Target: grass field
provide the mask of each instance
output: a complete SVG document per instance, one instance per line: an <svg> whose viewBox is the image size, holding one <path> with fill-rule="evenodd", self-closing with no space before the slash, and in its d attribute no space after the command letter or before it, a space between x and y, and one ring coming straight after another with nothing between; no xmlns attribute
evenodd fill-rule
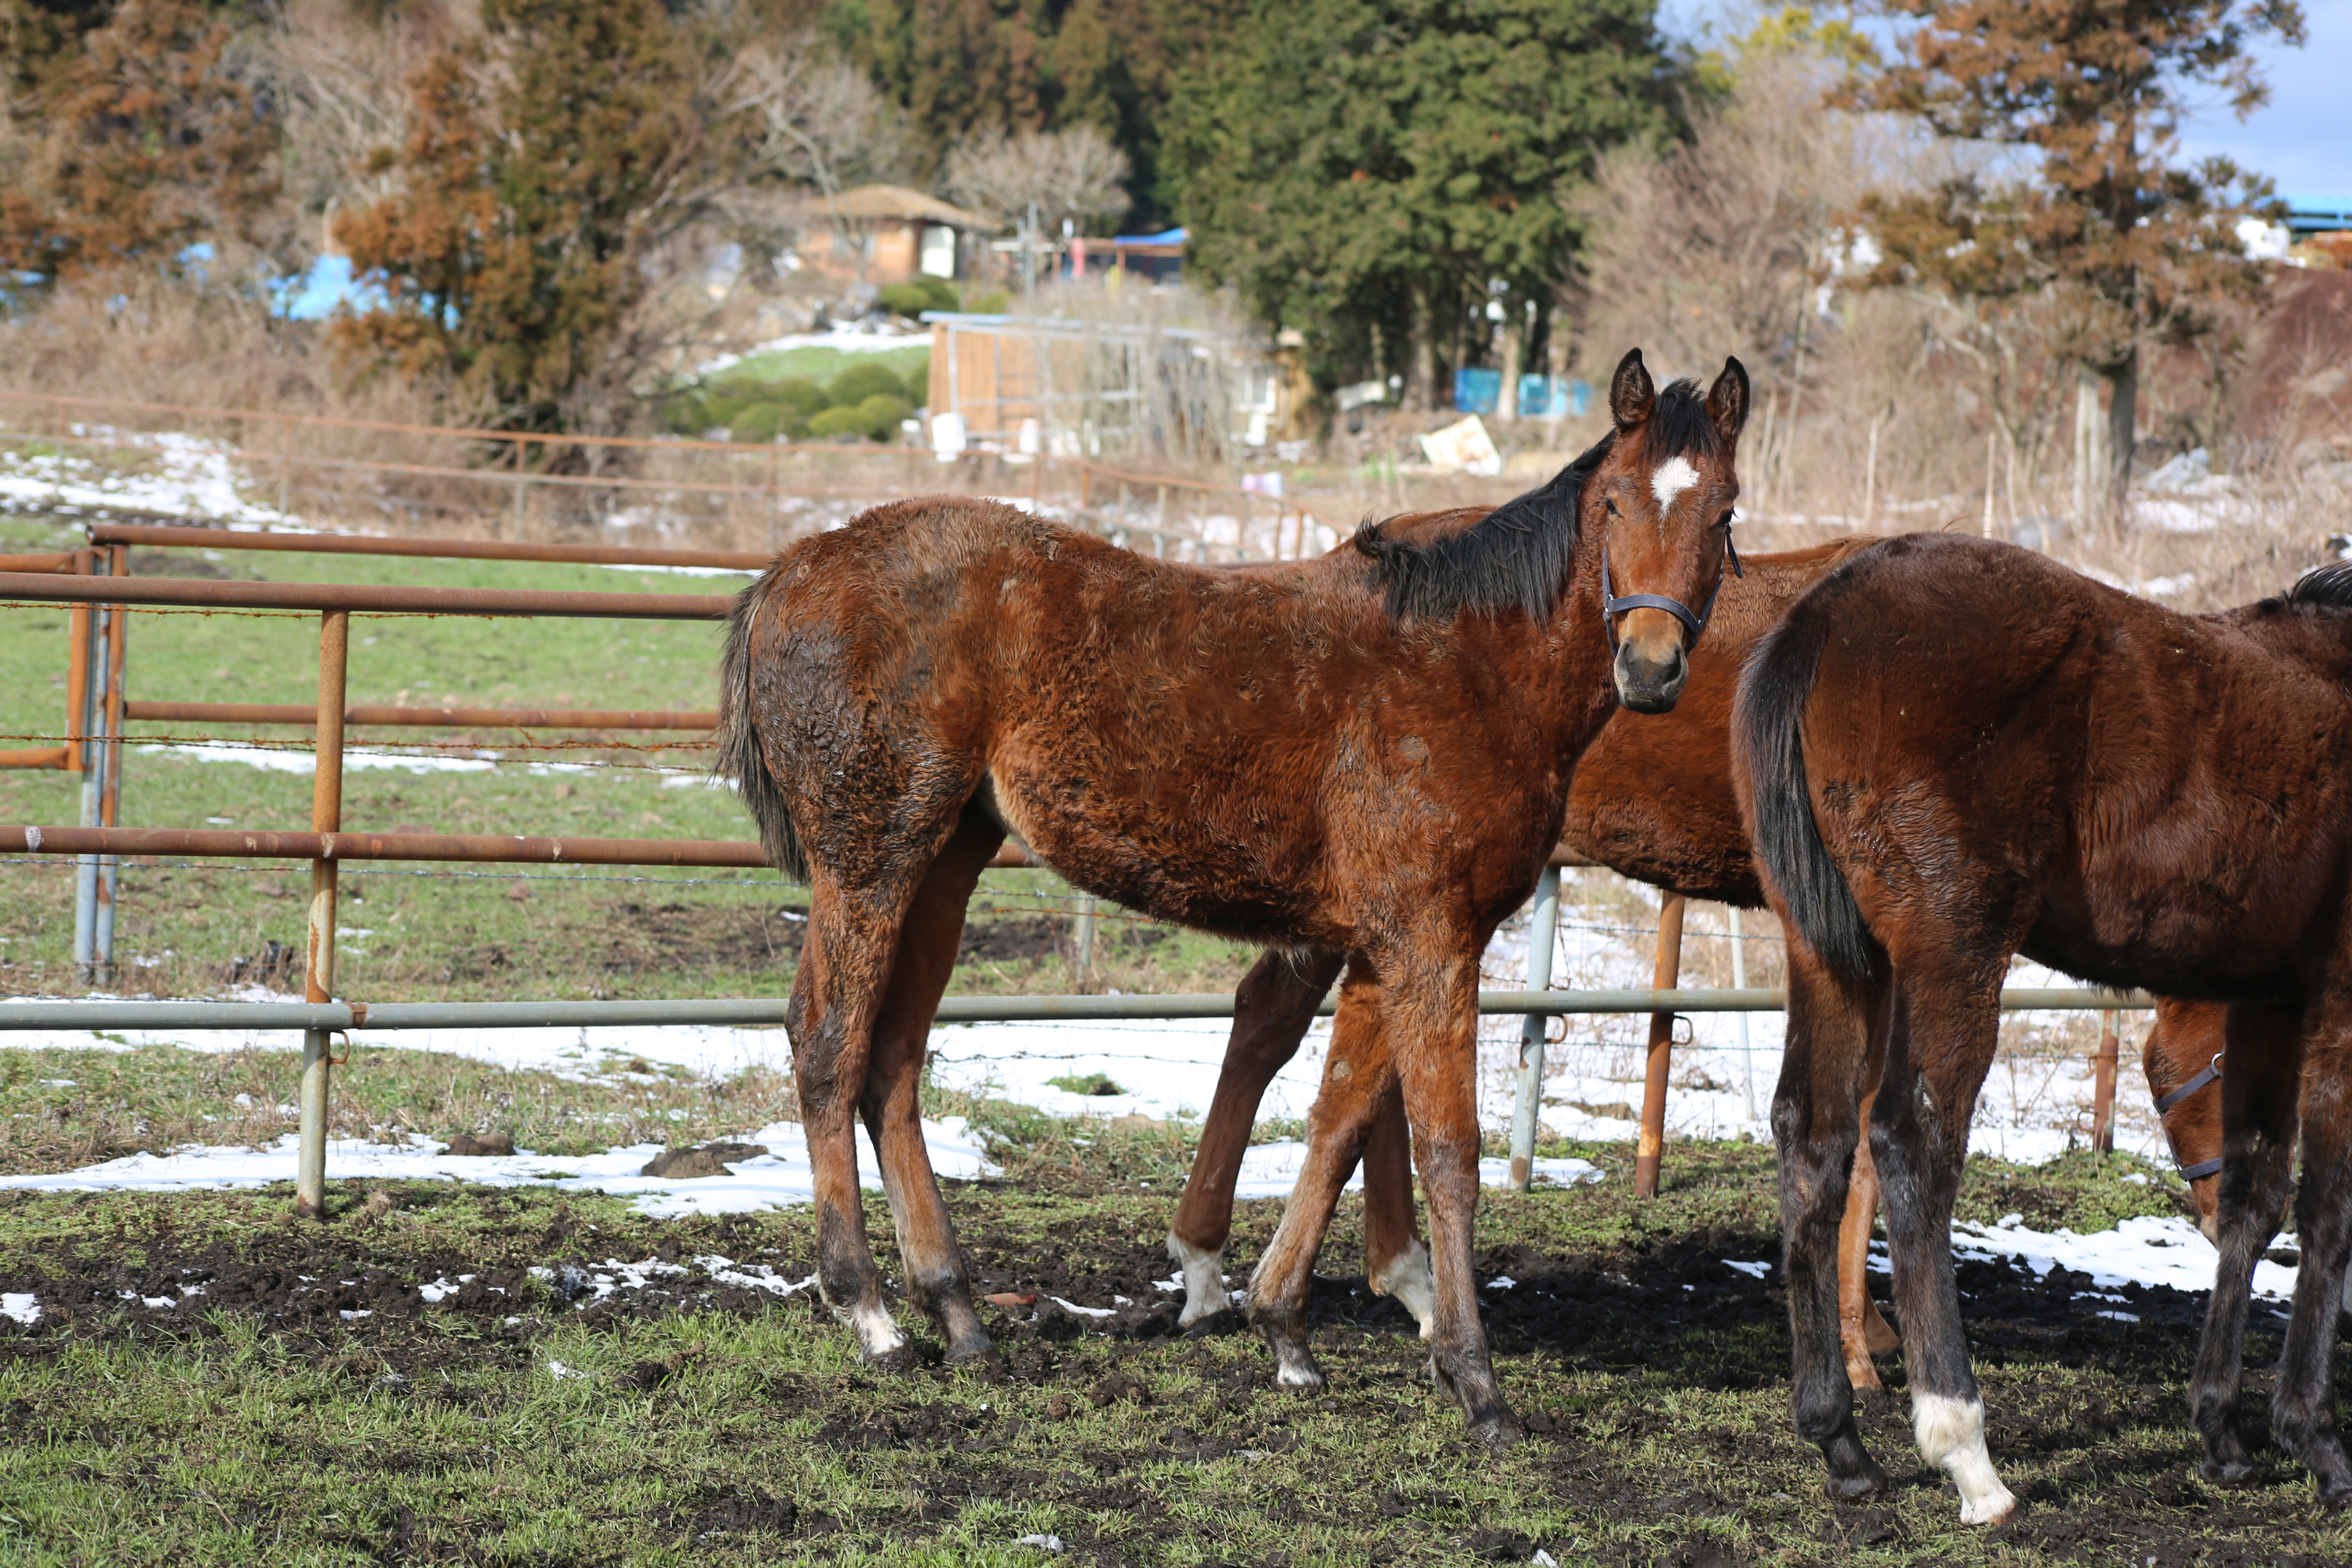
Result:
<svg viewBox="0 0 2352 1568"><path fill-rule="evenodd" d="M1003 1378L931 1367L895 1378L863 1370L804 1289L814 1245L806 1211L656 1222L614 1201L435 1184L337 1194L331 1224L289 1224L285 1194L0 1195L0 1290L36 1294L43 1314L28 1330L0 1318L0 1555L15 1563L983 1563L1285 1564L1527 1563L1539 1548L1564 1564L2341 1563L2352 1538L2283 1459L2242 1492L2199 1482L2181 1395L2202 1302L2178 1291L2125 1289L2128 1322L2082 1277L1973 1263L1960 1276L2000 1462L2027 1508L2000 1531L1963 1530L1948 1487L1917 1468L1900 1392L1864 1400L1864 1432L1897 1485L1864 1509L1827 1503L1814 1456L1786 1429L1785 1313L1777 1282L1726 1267L1775 1253L1768 1152L1729 1143L1678 1150L1664 1195L1637 1204L1622 1150L1581 1148L1609 1173L1600 1186L1487 1197L1477 1268L1505 1389L1536 1433L1500 1458L1475 1448L1426 1384L1408 1319L1354 1280L1360 1211L1348 1200L1323 1263L1313 1337L1331 1384L1317 1397L1276 1392L1256 1340L1171 1337L1164 1191L1101 1164L958 1187L950 1199L982 1289L1042 1304L983 1309L1006 1358ZM2021 1208L2094 1222L2121 1203L2168 1210L2163 1182L2133 1187L2084 1159L2032 1171L1976 1163L1963 1192L1970 1218ZM1233 1255L1244 1268L1273 1231L1276 1205L1244 1205ZM1052 1297L1112 1308L1106 1319L1061 1310ZM2275 1353L2259 1312L2252 1357Z"/></svg>

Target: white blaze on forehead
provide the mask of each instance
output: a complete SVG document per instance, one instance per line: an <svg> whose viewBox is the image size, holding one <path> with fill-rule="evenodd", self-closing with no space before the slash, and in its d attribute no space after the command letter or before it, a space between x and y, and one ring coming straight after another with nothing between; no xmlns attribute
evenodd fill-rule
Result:
<svg viewBox="0 0 2352 1568"><path fill-rule="evenodd" d="M1653 472L1652 486L1662 513L1670 510L1676 497L1683 491L1697 482L1700 476L1685 458L1679 455L1671 458Z"/></svg>

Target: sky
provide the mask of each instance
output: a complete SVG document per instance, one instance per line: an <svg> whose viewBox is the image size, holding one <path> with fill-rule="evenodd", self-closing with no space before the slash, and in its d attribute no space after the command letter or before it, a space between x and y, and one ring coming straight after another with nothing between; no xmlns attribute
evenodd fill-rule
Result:
<svg viewBox="0 0 2352 1568"><path fill-rule="evenodd" d="M2352 0L2302 0L2306 17L2307 43L2298 49L2265 38L2255 48L2271 85L2271 102L2242 122L2219 106L2184 125L2183 150L2191 157L2225 153L2242 165L2271 176L2282 196L2352 198ZM1739 28L1754 8L1739 0L1663 0L1660 17L1668 33L1691 38L1708 26Z"/></svg>

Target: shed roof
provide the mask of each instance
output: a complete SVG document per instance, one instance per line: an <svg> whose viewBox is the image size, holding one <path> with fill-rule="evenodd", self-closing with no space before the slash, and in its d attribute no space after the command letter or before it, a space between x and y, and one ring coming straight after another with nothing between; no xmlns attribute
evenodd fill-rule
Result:
<svg viewBox="0 0 2352 1568"><path fill-rule="evenodd" d="M992 230L1002 226L999 220L965 210L947 202L909 188L887 184L870 184L845 190L829 200L821 196L812 197L807 205L817 212L836 212L851 219L918 221L970 230Z"/></svg>

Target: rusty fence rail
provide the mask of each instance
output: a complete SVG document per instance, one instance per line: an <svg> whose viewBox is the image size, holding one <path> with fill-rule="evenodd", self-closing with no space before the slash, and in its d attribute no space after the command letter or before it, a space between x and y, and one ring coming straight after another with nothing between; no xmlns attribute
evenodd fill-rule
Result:
<svg viewBox="0 0 2352 1568"><path fill-rule="evenodd" d="M782 1023L788 997L695 1000L614 1000L361 1004L69 1001L0 1002L0 1031L76 1029L321 1029L331 1032L453 1028L691 1025L773 1027ZM1136 1022L1230 1018L1235 1010L1232 993L1202 993L1148 995L1055 994L944 997L935 1020L941 1025L996 1022ZM1478 994L1481 1015L1552 1016L1666 1012L1673 1014L1779 1012L1786 1008L1784 990L1748 989L1485 991ZM2010 988L2001 994L2000 1007L2014 1011L2143 1009L2154 1005L2145 994L2071 988ZM1318 1016L1333 1016L1337 1000L1327 995Z"/></svg>

